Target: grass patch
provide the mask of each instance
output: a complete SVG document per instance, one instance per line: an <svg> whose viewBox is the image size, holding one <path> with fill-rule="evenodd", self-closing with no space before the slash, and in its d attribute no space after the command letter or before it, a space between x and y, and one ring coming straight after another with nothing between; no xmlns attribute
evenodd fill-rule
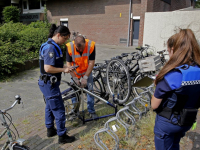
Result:
<svg viewBox="0 0 200 150"><path fill-rule="evenodd" d="M154 144L154 134L153 130L155 122L155 116L156 114L152 111L151 110L144 116L143 116L141 120L138 120L138 116L139 115L133 117L137 118L137 120L136 125L131 125L128 130L129 133L126 137L126 131L124 127L117 122L113 121L109 123L109 126L112 130L112 126L115 125L119 126L119 127L115 133L116 133L119 138L119 147L120 149L133 150L153 150L155 149ZM78 136L81 141L81 145L80 145L76 148L80 149L100 149L96 144L94 140L94 136L96 132L103 128L104 128L105 121L106 123L110 118L114 117L112 116L110 117L91 122L87 122L87 127L84 131L80 131ZM104 132L99 134L99 136L102 141L108 148L109 149L114 149L115 147L115 142L113 138L108 133ZM102 104L98 104L95 108L96 109L96 113L100 116L109 114L114 113L114 110L106 105ZM119 107L118 110L119 110L124 107Z"/></svg>

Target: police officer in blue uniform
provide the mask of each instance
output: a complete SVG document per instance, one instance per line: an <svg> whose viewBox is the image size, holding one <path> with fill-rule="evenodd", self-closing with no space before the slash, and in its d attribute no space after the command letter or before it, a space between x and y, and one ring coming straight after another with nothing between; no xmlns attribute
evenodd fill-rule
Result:
<svg viewBox="0 0 200 150"><path fill-rule="evenodd" d="M63 55L60 47L58 46L63 44L68 40L70 36L70 32L68 28L64 26L60 26L56 27L56 25L52 24L48 38L48 41L42 44L40 50L39 54L40 66L40 70L41 74L38 83L39 87L45 98L46 103L45 114L45 123L47 130L47 137L52 137L56 135L60 136L58 137L58 143L62 143L61 144L73 142L76 138L73 136L68 136L66 133L65 123L66 121L65 114L65 110L59 86L60 84L61 76L61 72L68 73L74 70L73 69L68 67L63 66ZM54 121L55 119L57 130L54 126Z"/></svg>
<svg viewBox="0 0 200 150"><path fill-rule="evenodd" d="M200 105L200 49L196 39L191 29L181 29L179 32L169 38L167 43L168 47L169 56L170 58L166 65L162 68L155 80L156 89L154 95L151 100L151 106L157 114L156 116L155 123L154 131L155 137L154 136L156 150L180 150L179 144L180 140L191 127L196 120L196 116Z"/></svg>

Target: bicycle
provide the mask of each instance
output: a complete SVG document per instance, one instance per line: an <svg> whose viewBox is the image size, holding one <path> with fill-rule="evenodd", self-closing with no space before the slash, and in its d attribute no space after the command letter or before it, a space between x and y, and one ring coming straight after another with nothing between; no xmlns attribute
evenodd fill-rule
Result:
<svg viewBox="0 0 200 150"><path fill-rule="evenodd" d="M75 40L76 36L80 35L79 34L79 32L72 31L72 40Z"/></svg>
<svg viewBox="0 0 200 150"><path fill-rule="evenodd" d="M165 58L164 53L166 50L160 50L162 51L157 51L157 52L159 55L161 59L162 65L164 66L167 61Z"/></svg>
<svg viewBox="0 0 200 150"><path fill-rule="evenodd" d="M96 120L107 117L116 115L117 111L117 107L116 105L111 103L105 99L101 97L100 98L101 92L97 90L95 94L93 91L88 91L87 89L79 87L75 82L73 82L61 81L63 82L70 86L69 88L62 92L61 93L62 97L66 110L67 121L68 120L70 120L71 121L77 118L81 119L83 123L84 125L84 123L89 121ZM89 119L85 119L84 105L83 101L85 100L83 99L79 99L82 97L83 93L86 93L91 95L100 100L110 106L114 108L115 109L115 113L98 117L99 118ZM71 102L71 98L72 98L75 97L77 98L76 104L75 104ZM80 113L79 109L82 102L82 110ZM113 99L114 101L114 96Z"/></svg>
<svg viewBox="0 0 200 150"><path fill-rule="evenodd" d="M110 95L106 90L106 81L105 72L106 72L105 70L106 68L104 64L97 63L93 69L93 93L97 94L98 95L102 98L106 100L109 100L109 95ZM101 100L98 99L94 102L97 103Z"/></svg>
<svg viewBox="0 0 200 150"><path fill-rule="evenodd" d="M140 51L138 52L134 52L130 54L128 53L122 53L122 55L111 59L107 66L107 73L106 75L107 79L107 83L109 91L112 94L118 94L118 103L121 104L127 102L131 94L133 97L135 92L136 96L138 96L141 91L136 88L131 88L132 85L133 87L135 83L146 76L155 74L155 71L141 72L140 69L139 65L139 61L147 57L152 56L146 51L148 50L150 46L146 44L144 45L147 47L143 47L137 48L135 49ZM125 85L126 89L127 92L122 94L123 90L121 87L121 85ZM128 55L132 55L131 59L128 59ZM126 57L126 58L123 62L123 58ZM112 86L115 85L115 87Z"/></svg>
<svg viewBox="0 0 200 150"><path fill-rule="evenodd" d="M9 108L2 110L0 110L0 120L2 121L2 125L3 125L5 129L0 135L0 140L7 132L8 138L8 139L1 149L2 150L29 150L29 148L28 147L24 145L25 139L20 139L16 140L16 136L14 132L10 129L10 125L12 124L12 125L15 129L17 133L19 139L19 135L18 132L16 128L13 124L12 121L12 117L6 112L12 109L17 103L20 104L21 102L21 97L18 95L16 95L15 98L16 99L14 103ZM8 124L5 118L7 118L10 122L10 124ZM13 138L12 134L10 133L12 132L15 138Z"/></svg>

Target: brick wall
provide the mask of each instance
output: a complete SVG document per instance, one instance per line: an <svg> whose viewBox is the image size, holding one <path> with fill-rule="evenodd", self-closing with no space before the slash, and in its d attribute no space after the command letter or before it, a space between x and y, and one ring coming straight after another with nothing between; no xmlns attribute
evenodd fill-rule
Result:
<svg viewBox="0 0 200 150"><path fill-rule="evenodd" d="M148 7L147 12L157 12L172 11L188 7L190 7L191 3L191 0L171 0L171 5L161 0L148 0Z"/></svg>
<svg viewBox="0 0 200 150"><path fill-rule="evenodd" d="M51 22L55 22L59 23L60 18L68 18L68 23L70 31L77 31L85 36L89 39L93 40L98 44L121 45L126 45L126 43L120 43L120 38L127 39L128 33L128 27L129 5L129 0L114 0L110 1L106 0L75 0L77 1L71 0L66 1L60 0L47 0L47 8L49 11L49 17L51 18ZM121 12L121 17L119 16Z"/></svg>
<svg viewBox="0 0 200 150"><path fill-rule="evenodd" d="M129 7L130 0L66 0L68 1L60 0L47 0L48 17L50 22L60 24L60 18L68 18L68 23L70 31L75 31L80 33L84 35L89 39L93 40L98 44L121 45L126 46L128 43L120 43L120 38L124 39L128 39ZM190 0L171 0L171 5L168 4L160 0L132 0L132 16L140 16L139 42L138 45L143 45L143 34L144 24L145 12L171 11L184 8L189 7L191 3ZM130 38L130 42L131 44L132 32L132 21L131 19ZM119 16L121 12L121 17Z"/></svg>

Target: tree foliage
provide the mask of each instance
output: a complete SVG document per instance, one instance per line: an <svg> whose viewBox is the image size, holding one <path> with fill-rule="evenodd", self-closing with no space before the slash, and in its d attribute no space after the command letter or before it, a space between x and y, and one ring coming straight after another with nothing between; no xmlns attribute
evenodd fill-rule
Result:
<svg viewBox="0 0 200 150"><path fill-rule="evenodd" d="M195 2L195 8L200 8L200 1L199 0Z"/></svg>
<svg viewBox="0 0 200 150"><path fill-rule="evenodd" d="M3 13L2 11L4 21L7 23L11 21L15 22L13 23L19 22L20 17L20 13L18 8L14 6L6 6L5 8L4 6Z"/></svg>

